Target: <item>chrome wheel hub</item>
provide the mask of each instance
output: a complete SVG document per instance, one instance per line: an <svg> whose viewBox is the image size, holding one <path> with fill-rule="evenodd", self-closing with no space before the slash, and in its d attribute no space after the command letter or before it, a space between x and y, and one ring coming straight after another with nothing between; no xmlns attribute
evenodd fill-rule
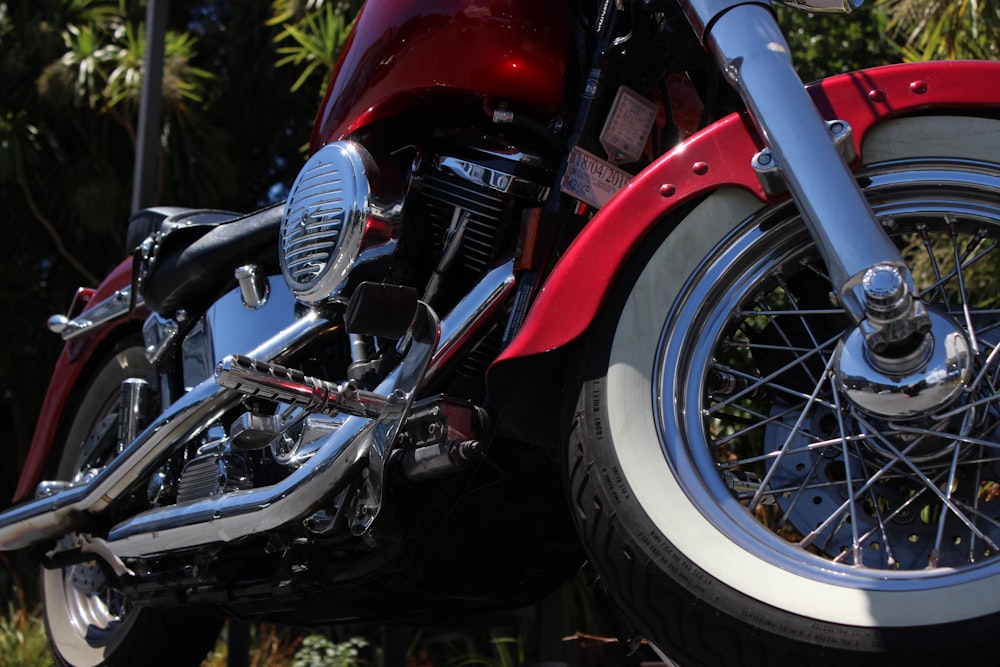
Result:
<svg viewBox="0 0 1000 667"><path fill-rule="evenodd" d="M905 421L925 418L947 407L960 396L972 378L973 366L972 350L964 332L951 318L928 308L932 330L926 335L918 335L912 345L893 356L876 353L868 347L860 328L853 329L839 343L834 354L833 366L837 384L844 395L865 414L884 419Z"/></svg>

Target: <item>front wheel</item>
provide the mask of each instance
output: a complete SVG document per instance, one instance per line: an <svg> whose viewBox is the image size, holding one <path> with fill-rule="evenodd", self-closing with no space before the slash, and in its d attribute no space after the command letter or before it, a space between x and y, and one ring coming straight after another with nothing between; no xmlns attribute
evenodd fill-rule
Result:
<svg viewBox="0 0 1000 667"><path fill-rule="evenodd" d="M53 656L57 664L75 667L198 666L213 643L221 625L220 620L133 606L127 597L112 586L95 561L55 570L42 569L40 578L44 620ZM156 388L157 378L137 341L134 345L122 345L101 365L88 386L69 427L57 470L58 479L71 480L105 464L117 451L117 419L119 387L128 378L142 378ZM75 535L65 535L61 541L63 548L72 548L81 539Z"/></svg>
<svg viewBox="0 0 1000 667"><path fill-rule="evenodd" d="M860 182L877 215L906 258L927 307L954 324L974 352L967 390L948 404L905 420L887 419L856 403L832 377L837 344L854 325L835 299L817 251L792 204L766 207L741 191L716 192L676 224L650 240L625 272L593 336L568 448L569 488L579 531L606 584L643 633L686 665L975 664L1000 650L1000 402L1000 196L1000 121L968 117L913 117L884 123L867 136Z"/></svg>

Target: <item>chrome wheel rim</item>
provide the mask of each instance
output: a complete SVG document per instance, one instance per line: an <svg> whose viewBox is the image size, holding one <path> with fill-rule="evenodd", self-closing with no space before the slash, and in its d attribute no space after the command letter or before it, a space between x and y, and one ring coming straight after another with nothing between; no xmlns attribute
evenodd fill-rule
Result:
<svg viewBox="0 0 1000 667"><path fill-rule="evenodd" d="M665 322L656 359L653 403L663 453L687 496L716 529L745 549L789 571L824 582L873 590L902 590L954 585L1000 572L1000 405L995 390L1000 380L1000 303L992 303L992 273L982 270L998 253L995 239L1000 238L1000 176L986 164L943 162L886 164L865 174L866 191L883 224L909 257L923 298L960 324L975 342L974 389L939 414L899 424L876 418L854 407L829 379L836 345L853 324L830 296L829 282L810 240L790 204L741 224L695 271Z"/></svg>
<svg viewBox="0 0 1000 667"><path fill-rule="evenodd" d="M95 562L88 562L65 568L61 571L66 613L69 623L78 636L94 647L107 645L119 632L123 632L128 623L125 598L109 585L104 575ZM63 541L70 542L71 546L79 546L76 536L69 536Z"/></svg>

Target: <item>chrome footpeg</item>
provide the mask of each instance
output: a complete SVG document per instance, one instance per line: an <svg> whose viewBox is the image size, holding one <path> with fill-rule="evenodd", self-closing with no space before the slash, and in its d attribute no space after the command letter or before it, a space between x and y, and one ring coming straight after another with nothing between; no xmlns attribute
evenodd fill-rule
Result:
<svg viewBox="0 0 1000 667"><path fill-rule="evenodd" d="M300 407L312 412L330 415L345 414L374 420L369 437L367 474L356 504L351 529L357 534L368 533L382 505L385 468L401 427L406 419L414 397L424 378L439 340L441 327L439 319L432 309L422 302L418 302L409 327L400 343L402 356L391 391L385 395L361 389L352 381L337 383L308 376L299 371L241 355L229 355L216 368L216 380L218 384L253 398ZM254 439L259 432L264 434L260 439L270 441L266 436L268 429L250 428L249 448L260 445Z"/></svg>
<svg viewBox="0 0 1000 667"><path fill-rule="evenodd" d="M245 395L279 403L285 403L316 412L332 415L342 413L369 418L376 418L387 405L388 397L360 389L352 381L339 384L308 376L299 371L264 361L256 360L243 355L230 355L223 359L216 369L216 380L219 385L235 390Z"/></svg>

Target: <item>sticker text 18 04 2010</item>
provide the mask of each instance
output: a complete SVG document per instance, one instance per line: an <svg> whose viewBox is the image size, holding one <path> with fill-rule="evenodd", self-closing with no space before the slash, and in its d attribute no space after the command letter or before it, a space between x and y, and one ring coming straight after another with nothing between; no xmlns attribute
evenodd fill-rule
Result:
<svg viewBox="0 0 1000 667"><path fill-rule="evenodd" d="M591 205L600 208L631 181L633 175L576 146L569 157L566 173L562 183L562 191Z"/></svg>

